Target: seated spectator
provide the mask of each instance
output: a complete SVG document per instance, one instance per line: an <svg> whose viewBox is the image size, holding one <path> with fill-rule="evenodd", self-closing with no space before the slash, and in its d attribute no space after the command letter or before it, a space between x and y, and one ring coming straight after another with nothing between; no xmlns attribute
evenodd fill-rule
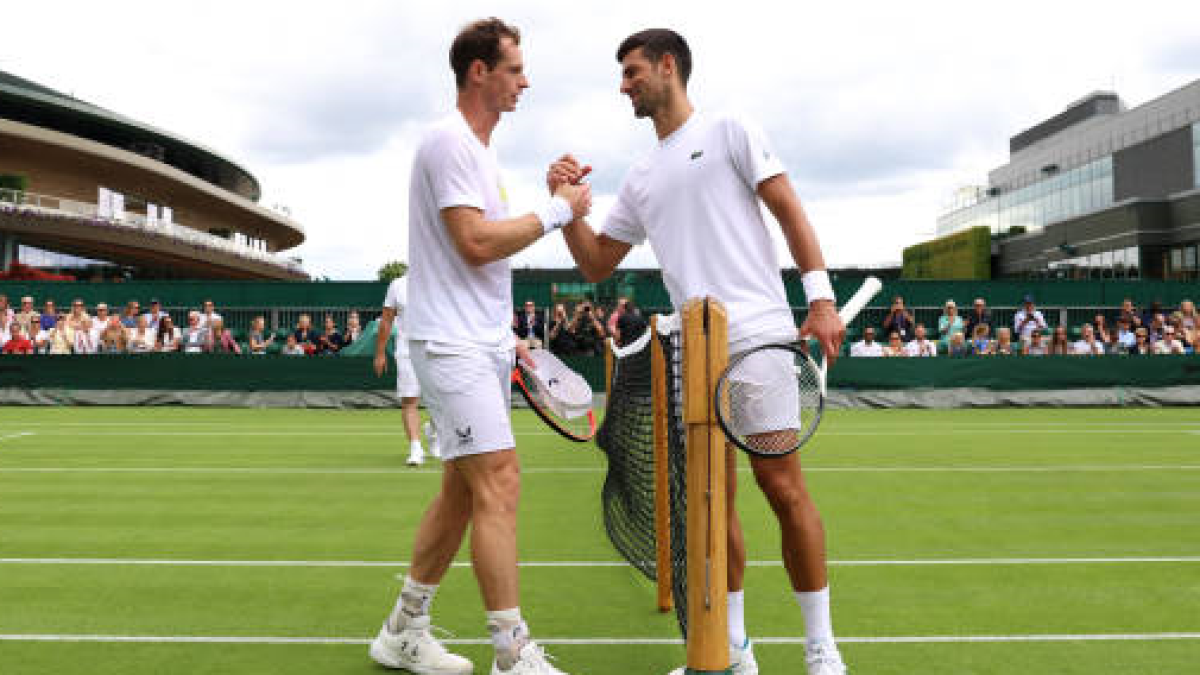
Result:
<svg viewBox="0 0 1200 675"><path fill-rule="evenodd" d="M532 300L526 300L523 307L514 314L513 329L517 338L525 342L526 346L532 349L541 347L545 338L545 329L544 320Z"/></svg>
<svg viewBox="0 0 1200 675"><path fill-rule="evenodd" d="M312 328L310 315L306 314L301 314L298 319L296 330L293 332L297 345L304 350L306 355L312 355L316 350L316 346L319 335Z"/></svg>
<svg viewBox="0 0 1200 675"><path fill-rule="evenodd" d="M970 355L970 347L966 340L962 331L956 331L950 336L950 340L947 347L947 356L953 358L963 358Z"/></svg>
<svg viewBox="0 0 1200 675"><path fill-rule="evenodd" d="M1156 300L1151 303L1149 308L1144 311L1141 316L1142 325L1149 327L1153 324L1157 316L1165 313L1161 301ZM1156 341L1153 330L1150 330L1150 338L1151 342ZM1161 339L1161 333L1158 338Z"/></svg>
<svg viewBox="0 0 1200 675"><path fill-rule="evenodd" d="M143 315L147 320L147 327L153 334L157 335L159 324L163 317L168 316L162 309L159 299L152 299L150 303L150 308L148 312Z"/></svg>
<svg viewBox="0 0 1200 675"><path fill-rule="evenodd" d="M1154 347L1150 342L1148 329L1144 327L1140 327L1135 332L1135 343L1128 353L1131 355L1149 355L1154 354Z"/></svg>
<svg viewBox="0 0 1200 675"><path fill-rule="evenodd" d="M215 311L215 306L212 300L205 300L202 304L202 308L199 317L199 326L205 330L211 330L211 325L213 321L219 320L223 321L223 316Z"/></svg>
<svg viewBox="0 0 1200 675"><path fill-rule="evenodd" d="M40 314L40 329L46 331L53 329L56 325L58 320L58 315L54 300L45 300L43 311Z"/></svg>
<svg viewBox="0 0 1200 675"><path fill-rule="evenodd" d="M178 351L180 346L180 334L178 330L174 325L173 320L169 315L165 314L159 320L158 328L155 332L154 351L168 353Z"/></svg>
<svg viewBox="0 0 1200 675"><path fill-rule="evenodd" d="M73 337L73 353L78 354L95 354L98 350L98 346L95 340L95 335L91 318L86 318L76 327L72 327Z"/></svg>
<svg viewBox="0 0 1200 675"><path fill-rule="evenodd" d="M1104 345L1097 340L1093 326L1090 324L1084 324L1081 328L1081 339L1075 342L1072 347L1072 354L1077 355L1097 356L1105 353Z"/></svg>
<svg viewBox="0 0 1200 675"><path fill-rule="evenodd" d="M122 325L126 328L131 330L136 328L136 324L137 318L140 314L140 303L135 300L130 300L123 311L120 318Z"/></svg>
<svg viewBox="0 0 1200 675"><path fill-rule="evenodd" d="M119 317L109 317L107 325L100 331L97 343L99 352L106 354L122 354L128 352L128 340L129 332L121 323Z"/></svg>
<svg viewBox="0 0 1200 675"><path fill-rule="evenodd" d="M1012 332L1006 327L1002 327L997 330L996 340L990 345L989 353L993 355L1011 356L1015 353L1012 342Z"/></svg>
<svg viewBox="0 0 1200 675"><path fill-rule="evenodd" d="M992 318L984 299L980 298L976 298L973 303L972 311L968 315L966 321L965 334L973 338L976 333L976 327L981 324L988 326L988 332L992 331Z"/></svg>
<svg viewBox="0 0 1200 675"><path fill-rule="evenodd" d="M294 333L287 336L285 345L281 351L281 354L285 356L305 356L308 354L305 350L299 343L295 333Z"/></svg>
<svg viewBox="0 0 1200 675"><path fill-rule="evenodd" d="M619 347L624 347L640 338L647 329L647 323L644 317L632 300L625 298L619 308L620 313L615 324L615 330L613 338Z"/></svg>
<svg viewBox="0 0 1200 675"><path fill-rule="evenodd" d="M0 326L7 327L12 321L15 315L15 312L10 305L8 296L4 294L0 294Z"/></svg>
<svg viewBox="0 0 1200 675"><path fill-rule="evenodd" d="M1163 338L1163 334L1166 323L1165 316L1161 313L1157 313L1151 316L1150 321L1145 324L1148 329L1149 339L1152 345L1155 344Z"/></svg>
<svg viewBox="0 0 1200 675"><path fill-rule="evenodd" d="M206 344L209 342L209 333L200 327L199 323L200 319L200 313L193 310L188 315L188 325L183 329L180 339L180 351L187 354L193 354L204 353Z"/></svg>
<svg viewBox="0 0 1200 675"><path fill-rule="evenodd" d="M1112 344L1115 339L1108 325L1105 315L1101 313L1097 313L1094 317L1092 324L1095 334L1098 340L1107 346Z"/></svg>
<svg viewBox="0 0 1200 675"><path fill-rule="evenodd" d="M1176 313L1179 318L1183 330L1190 332L1200 330L1200 316L1197 312L1194 301L1184 299L1180 304L1179 311Z"/></svg>
<svg viewBox="0 0 1200 675"><path fill-rule="evenodd" d="M1068 337L1066 326L1058 326L1053 331L1048 352L1052 355L1068 355L1073 353L1071 344Z"/></svg>
<svg viewBox="0 0 1200 675"><path fill-rule="evenodd" d="M915 328L914 339L905 345L906 351L906 355L912 357L937 357L937 344L927 339L926 334L926 329L924 324L917 323Z"/></svg>
<svg viewBox="0 0 1200 675"><path fill-rule="evenodd" d="M231 332L225 327L222 319L209 317L209 329L206 336L206 351L213 353L229 354L229 353L241 355L241 349Z"/></svg>
<svg viewBox="0 0 1200 675"><path fill-rule="evenodd" d="M145 353L153 351L155 346L155 333L149 329L147 316L142 314L135 317L135 324L134 328L129 330L127 351L131 353Z"/></svg>
<svg viewBox="0 0 1200 675"><path fill-rule="evenodd" d="M882 357L884 354L882 345L875 341L875 329L869 326L864 329L864 339L851 345L850 354L851 357Z"/></svg>
<svg viewBox="0 0 1200 675"><path fill-rule="evenodd" d="M4 347L11 338L13 328L16 324L15 320L10 319L1 314L0 315L0 350Z"/></svg>
<svg viewBox="0 0 1200 675"><path fill-rule="evenodd" d="M892 331L889 335L889 339L888 344L883 346L882 353L883 357L907 357L905 345L898 331Z"/></svg>
<svg viewBox="0 0 1200 675"><path fill-rule="evenodd" d="M351 311L348 315L346 329L343 334L344 346L348 346L358 340L361 336L362 329L359 315L357 311Z"/></svg>
<svg viewBox="0 0 1200 675"><path fill-rule="evenodd" d="M22 298L20 308L14 315L15 321L22 327L24 335L31 340L35 337L38 331L42 330L40 315L33 309L34 299L30 296L26 296Z"/></svg>
<svg viewBox="0 0 1200 675"><path fill-rule="evenodd" d="M265 327L265 317L259 316L253 319L248 336L249 353L253 355L260 355L265 354L269 346L274 342L275 336L267 334Z"/></svg>
<svg viewBox="0 0 1200 675"><path fill-rule="evenodd" d="M344 341L342 336L337 330L336 325L332 316L326 315L324 322L324 332L317 338L316 349L316 353L320 355L337 355L340 350L344 347Z"/></svg>
<svg viewBox="0 0 1200 675"><path fill-rule="evenodd" d="M906 310L903 297L895 296L888 314L883 320L882 325L883 332L890 337L893 332L897 333L903 342L911 340L914 334L915 321L912 314Z"/></svg>
<svg viewBox="0 0 1200 675"><path fill-rule="evenodd" d="M989 337L990 327L989 323L982 322L975 323L970 344L970 351L972 355L986 355L991 354L992 342Z"/></svg>
<svg viewBox="0 0 1200 675"><path fill-rule="evenodd" d="M79 332L83 327L85 321L91 318L87 312L86 307L83 301L79 299L75 299L72 303L71 309L67 319L72 332Z"/></svg>
<svg viewBox="0 0 1200 675"><path fill-rule="evenodd" d="M595 314L593 304L585 301L576 306L576 313L568 328L575 344L574 353L584 355L601 355L605 332L603 326Z"/></svg>
<svg viewBox="0 0 1200 675"><path fill-rule="evenodd" d="M1117 321L1117 330L1114 339L1114 350L1119 353L1128 353L1133 347L1136 342L1136 335L1128 319L1123 316Z"/></svg>
<svg viewBox="0 0 1200 675"><path fill-rule="evenodd" d="M95 338L96 344L100 345L99 337L108 326L111 316L109 312L109 306L105 303L101 302L96 305L95 314L93 321L93 333Z"/></svg>
<svg viewBox="0 0 1200 675"><path fill-rule="evenodd" d="M1023 299L1023 307L1014 315L1014 330L1021 342L1027 341L1034 329L1046 330L1048 326L1042 313L1036 309L1033 296L1026 293ZM1000 336L999 330L996 337Z"/></svg>
<svg viewBox="0 0 1200 675"><path fill-rule="evenodd" d="M1141 324L1140 316L1131 299L1125 298L1122 302L1118 317L1119 320L1123 319L1127 321L1131 328L1134 329Z"/></svg>
<svg viewBox="0 0 1200 675"><path fill-rule="evenodd" d="M1177 338L1175 328L1169 325L1164 328L1163 339L1158 342L1154 345L1154 354L1186 354L1185 348L1181 341Z"/></svg>
<svg viewBox="0 0 1200 675"><path fill-rule="evenodd" d="M938 334L944 348L948 347L951 336L955 333L963 330L964 326L962 318L958 314L955 300L951 299L946 301L944 308L944 313L938 318Z"/></svg>
<svg viewBox="0 0 1200 675"><path fill-rule="evenodd" d="M10 324L10 334L8 339L0 350L3 354L29 355L35 353L35 345L29 338L24 327L21 323L15 321Z"/></svg>
<svg viewBox="0 0 1200 675"><path fill-rule="evenodd" d="M551 321L548 340L550 351L559 356L572 355L574 348L574 341L568 328L569 322L564 304L558 303L554 308Z"/></svg>
<svg viewBox="0 0 1200 675"><path fill-rule="evenodd" d="M54 326L47 331L45 342L46 353L53 355L64 355L73 353L74 343L74 332L70 328L66 315L58 315Z"/></svg>
<svg viewBox="0 0 1200 675"><path fill-rule="evenodd" d="M1049 353L1049 349L1043 331L1039 329L1036 329L1030 333L1030 339L1026 342L1022 344L1022 354L1028 356L1043 356Z"/></svg>

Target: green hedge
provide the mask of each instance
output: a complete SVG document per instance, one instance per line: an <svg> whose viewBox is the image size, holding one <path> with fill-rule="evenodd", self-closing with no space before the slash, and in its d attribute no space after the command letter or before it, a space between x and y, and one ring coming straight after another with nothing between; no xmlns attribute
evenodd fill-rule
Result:
<svg viewBox="0 0 1200 675"><path fill-rule="evenodd" d="M991 279L991 236L989 228L981 226L905 248L903 254L903 267L902 278L907 279L974 280Z"/></svg>

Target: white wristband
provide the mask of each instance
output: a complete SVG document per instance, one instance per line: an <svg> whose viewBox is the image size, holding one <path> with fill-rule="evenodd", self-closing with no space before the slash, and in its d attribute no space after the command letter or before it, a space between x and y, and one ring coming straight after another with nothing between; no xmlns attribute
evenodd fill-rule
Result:
<svg viewBox="0 0 1200 675"><path fill-rule="evenodd" d="M817 270L808 272L802 274L802 281L807 301L810 304L818 300L830 300L836 303L836 298L827 272L823 270Z"/></svg>
<svg viewBox="0 0 1200 675"><path fill-rule="evenodd" d="M553 196L535 213L542 225L544 234L560 228L570 223L574 217L573 211L567 200L560 196Z"/></svg>

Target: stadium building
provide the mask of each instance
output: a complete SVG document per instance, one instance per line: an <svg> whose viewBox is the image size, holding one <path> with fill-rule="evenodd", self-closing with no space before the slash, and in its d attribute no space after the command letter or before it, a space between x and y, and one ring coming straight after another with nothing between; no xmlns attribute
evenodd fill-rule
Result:
<svg viewBox="0 0 1200 675"><path fill-rule="evenodd" d="M231 160L194 142L0 71L0 261L6 274L24 266L47 272L66 273L80 279L170 279L307 280L299 261L283 254L305 241L303 228L287 216L259 205L260 187L254 176Z"/></svg>
<svg viewBox="0 0 1200 675"><path fill-rule="evenodd" d="M1010 162L991 171L986 186L961 189L936 225L939 238L982 225L988 228L994 240L993 275L1002 277L1137 278L1189 281L1197 279L1200 222L1200 84L1199 80L1130 110L1114 92L1096 92L1069 106L1065 111L1010 138Z"/></svg>

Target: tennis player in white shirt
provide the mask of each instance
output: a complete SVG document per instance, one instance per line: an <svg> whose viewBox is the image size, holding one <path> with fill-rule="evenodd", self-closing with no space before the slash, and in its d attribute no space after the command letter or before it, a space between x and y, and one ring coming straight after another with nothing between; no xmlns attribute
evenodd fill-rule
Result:
<svg viewBox="0 0 1200 675"><path fill-rule="evenodd" d="M394 357L397 373L397 396L401 399L402 420L409 443L409 453L406 463L410 466L420 466L424 460L424 450L420 438L420 423L419 408L420 386L409 356L409 351L403 327L404 310L407 303L407 279L403 276L392 280L387 289L377 330L375 354L373 364L376 375L381 377L387 369L386 348L389 337L394 336ZM430 437L430 451L433 456L441 458L434 438Z"/></svg>
<svg viewBox="0 0 1200 675"><path fill-rule="evenodd" d="M628 37L616 52L622 71L621 92L630 98L636 116L651 118L658 138L657 146L630 169L599 235L580 219L563 230L574 259L589 282L607 278L632 247L648 239L659 263L676 311L691 297L713 296L723 301L729 315L730 355L770 342L795 340L797 331L787 300L772 239L759 206L764 202L780 224L803 281L810 310L800 334L817 338L824 353L836 358L845 330L837 312L820 245L780 162L759 128L736 116L707 114L694 110L685 90L691 67L691 52L681 35L666 29L651 29ZM779 458L750 457L755 477L773 509L782 530L783 558L806 625L806 661L810 675L834 675L846 672L834 639L830 616L824 533L819 514L806 488L798 455ZM732 669L738 675L754 675L758 670L744 623L743 581L746 552L736 509L730 507L728 609ZM547 178L551 191L580 179L587 171L569 154L551 166ZM729 505L734 505L736 451L728 449Z"/></svg>
<svg viewBox="0 0 1200 675"><path fill-rule="evenodd" d="M509 416L510 374L514 360L510 267L507 258L588 211L592 200L587 186L563 185L535 212L511 218L492 136L502 114L513 111L528 82L524 70L518 30L495 18L470 23L456 36L449 54L457 85L456 111L424 133L414 160L409 193L409 298L405 322L411 358L427 406L438 430L443 472L441 487L419 524L410 566L398 601L368 651L377 663L423 675L454 675L474 672L470 660L447 651L430 633L430 603L470 526L473 569L481 590L495 652L492 675L559 675L531 636L519 610L516 523L520 477Z"/></svg>

